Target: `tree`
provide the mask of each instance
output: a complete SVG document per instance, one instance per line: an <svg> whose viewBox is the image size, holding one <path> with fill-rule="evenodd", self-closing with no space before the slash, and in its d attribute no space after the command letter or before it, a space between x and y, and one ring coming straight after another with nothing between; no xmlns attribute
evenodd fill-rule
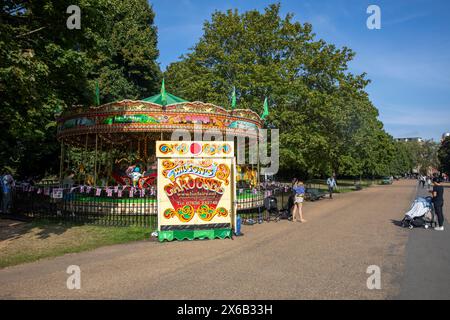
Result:
<svg viewBox="0 0 450 320"><path fill-rule="evenodd" d="M419 158L418 165L420 174L427 175L431 169L437 169L439 165L438 156L438 149L439 147L437 143L431 140L427 140L420 144L419 151Z"/></svg>
<svg viewBox="0 0 450 320"><path fill-rule="evenodd" d="M438 157L440 170L448 175L450 175L450 137L446 137L442 142L439 148L438 153Z"/></svg>
<svg viewBox="0 0 450 320"><path fill-rule="evenodd" d="M146 0L133 0L129 1L111 0L94 1L90 0L84 3L82 8L91 8L90 20L84 31L84 42L88 44L85 49L92 64L91 73L92 77L99 81L101 89L101 103L124 99L137 99L150 96L158 91L161 74L157 60L159 53L157 46L157 31L154 25L154 13Z"/></svg>
<svg viewBox="0 0 450 320"><path fill-rule="evenodd" d="M0 125L2 129L2 138L0 142L0 168L9 168L21 175L42 174L47 170L58 168L59 145L56 140L55 115L74 105L82 105L87 106L93 104L95 83L100 82L101 103L128 98L140 98L156 93L160 77L159 67L156 61L158 56L156 30L153 24L154 14L146 0L134 0L125 2L118 0L86 0L72 1L66 0L24 1L2 0L0 11L0 91L2 98L0 102ZM67 7L73 4L79 5L82 15L81 30L69 30L66 25L66 20L69 16L66 12Z"/></svg>
<svg viewBox="0 0 450 320"><path fill-rule="evenodd" d="M364 89L369 82L364 75L352 75L346 66L356 54L348 48L338 48L321 40L316 40L309 23L292 22L293 14L280 17L280 4L274 4L267 7L262 13L255 10L240 13L236 10L214 13L209 21L204 22L204 33L197 44L179 61L168 66L165 76L170 91L189 100L201 100L228 107L230 103L231 92L236 88L237 104L239 108L249 108L262 114L264 97L269 97L268 101L272 108L267 121L280 129L280 166L285 175L297 174L304 177L325 175L334 172L344 175L379 175L388 173L393 154L393 139L386 134L381 123L377 120L378 112L369 99Z"/></svg>
<svg viewBox="0 0 450 320"><path fill-rule="evenodd" d="M392 163L391 171L395 174L402 174L415 172L426 176L431 168L438 169L438 144L431 140L427 140L422 142L414 141L399 141L395 143L395 157Z"/></svg>
<svg viewBox="0 0 450 320"><path fill-rule="evenodd" d="M399 141L396 141L394 147L395 145L395 156L391 164L391 171L393 175L403 175L407 173L411 173L416 166L414 162L412 157L410 148L408 148L408 143Z"/></svg>

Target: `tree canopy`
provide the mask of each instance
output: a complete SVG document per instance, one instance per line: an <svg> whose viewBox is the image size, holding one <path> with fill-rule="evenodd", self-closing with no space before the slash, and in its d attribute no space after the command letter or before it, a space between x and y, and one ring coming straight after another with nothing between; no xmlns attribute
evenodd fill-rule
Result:
<svg viewBox="0 0 450 320"><path fill-rule="evenodd" d="M59 0L30 1L2 0L0 15L0 79L1 105L0 126L2 130L2 138L0 142L0 168L9 168L23 175L32 174L41 174L47 169L58 168L59 145L56 140L55 114L75 105L87 106L94 104L95 86L99 82L100 92L100 101L104 103L125 98L140 98L151 95L157 92L160 75L160 70L156 60L158 56L156 27L154 25L154 13L146 0L81 0L77 1ZM81 10L81 29L69 29L65 24L70 15L66 11L70 5L78 5Z"/></svg>
<svg viewBox="0 0 450 320"><path fill-rule="evenodd" d="M396 156L392 164L392 169L395 174L408 173L413 173L411 172L419 173L426 176L431 168L435 169L439 169L438 150L438 144L432 140L418 141L411 140L409 141L396 141Z"/></svg>
<svg viewBox="0 0 450 320"><path fill-rule="evenodd" d="M440 164L440 168L442 172L447 173L445 174L450 175L450 137L446 137L442 142L440 147L439 148L438 152L438 156Z"/></svg>
<svg viewBox="0 0 450 320"><path fill-rule="evenodd" d="M343 176L376 176L409 172L415 168L436 165L436 145L430 142L421 145L397 142L386 132L378 118L378 111L369 98L366 88L370 81L365 74L352 74L347 67L356 54L348 47L339 48L316 37L311 24L296 22L292 13L281 17L279 4L272 4L262 12L254 10L241 13L236 10L216 11L204 25L204 33L195 46L178 61L168 65L165 75L167 90L190 101L199 100L230 108L234 100L237 108L249 108L264 116L267 126L280 129L280 159L281 173L286 176L298 175L304 177L322 176L334 173ZM157 30L154 24L154 12L146 0L58 0L29 1L19 0L1 0L0 23L0 125L2 132L0 143L0 169L9 168L21 175L42 174L47 170L58 168L59 145L56 140L55 115L75 105L88 106L96 103L95 93L98 84L100 104L123 99L136 99L150 96L158 92L162 75L158 65ZM81 8L81 29L68 29L66 22L70 15L65 12L71 4ZM440 159L445 162L446 152L441 146Z"/></svg>
<svg viewBox="0 0 450 320"><path fill-rule="evenodd" d="M197 44L179 61L168 66L165 77L171 81L166 84L170 91L189 100L202 100L229 107L231 93L235 87L239 108L249 108L261 114L263 110L263 101L266 96L271 107L267 121L280 130L280 166L285 173L295 172L303 176L314 176L335 173L349 176L389 174L395 154L395 147L392 137L385 132L382 124L378 119L378 111L371 103L365 89L369 82L365 74L355 75L348 72L348 64L356 54L347 47L339 48L316 37L310 24L294 22L292 14L280 17L280 4L272 4L262 12L254 10L240 14L237 10L217 11L212 15L211 20L204 23L204 33Z"/></svg>

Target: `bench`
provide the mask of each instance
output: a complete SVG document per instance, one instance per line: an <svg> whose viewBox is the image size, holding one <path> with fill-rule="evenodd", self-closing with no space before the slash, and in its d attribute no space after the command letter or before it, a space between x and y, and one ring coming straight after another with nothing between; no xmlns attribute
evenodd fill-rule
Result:
<svg viewBox="0 0 450 320"><path fill-rule="evenodd" d="M312 201L320 200L321 199L328 195L328 193L316 188L307 188L305 192L306 199Z"/></svg>

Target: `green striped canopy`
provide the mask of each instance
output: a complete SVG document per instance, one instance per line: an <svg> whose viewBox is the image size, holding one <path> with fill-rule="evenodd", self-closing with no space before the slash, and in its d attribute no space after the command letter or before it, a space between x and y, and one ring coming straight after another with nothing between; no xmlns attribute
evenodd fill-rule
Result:
<svg viewBox="0 0 450 320"><path fill-rule="evenodd" d="M154 103L160 105L169 105L184 102L188 102L188 101L181 98L175 96L169 93L166 93L166 100L164 104L163 101L163 95L160 93L158 94L141 100L144 101Z"/></svg>

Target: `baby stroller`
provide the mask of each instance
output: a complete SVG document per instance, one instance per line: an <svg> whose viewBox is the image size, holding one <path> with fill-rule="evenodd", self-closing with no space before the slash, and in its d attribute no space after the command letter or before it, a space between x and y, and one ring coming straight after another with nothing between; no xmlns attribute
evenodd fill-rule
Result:
<svg viewBox="0 0 450 320"><path fill-rule="evenodd" d="M278 202L277 198L273 196L270 196L264 199L264 206L267 212L268 212L268 216L266 219L267 222L273 221L277 222L281 220L282 219L290 220L292 218L291 213L291 209L293 205L293 201L294 201L292 196L289 197L288 204L288 208L282 208L280 211L278 208Z"/></svg>
<svg viewBox="0 0 450 320"><path fill-rule="evenodd" d="M405 215L404 219L402 221L402 226L411 229L415 227L424 227L426 230L430 227L434 227L436 223L434 217L434 212L432 202L432 198L430 197L422 198L424 197L419 197L414 200L409 211Z"/></svg>
<svg viewBox="0 0 450 320"><path fill-rule="evenodd" d="M267 218L266 219L267 222L273 221L277 222L281 219L280 217L280 213L278 209L278 202L276 197L271 196L264 198L264 207L268 214Z"/></svg>

